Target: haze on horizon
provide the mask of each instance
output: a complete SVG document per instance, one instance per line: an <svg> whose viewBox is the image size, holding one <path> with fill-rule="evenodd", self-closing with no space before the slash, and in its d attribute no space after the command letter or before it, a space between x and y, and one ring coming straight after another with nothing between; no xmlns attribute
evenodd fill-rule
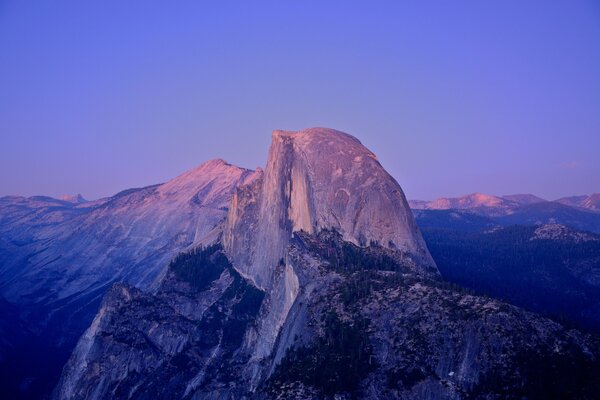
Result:
<svg viewBox="0 0 600 400"><path fill-rule="evenodd" d="M493 194L532 193L548 199L600 191L600 5L594 1L518 2L437 2L412 4L389 2L304 2L218 3L193 2L163 3L106 1L95 5L76 2L8 1L0 3L0 195L56 195L80 193L89 200L110 195L124 189L163 182L209 159L220 158L249 169L264 165L272 129L296 130L320 125L353 134L375 154L412 200L480 192Z"/></svg>

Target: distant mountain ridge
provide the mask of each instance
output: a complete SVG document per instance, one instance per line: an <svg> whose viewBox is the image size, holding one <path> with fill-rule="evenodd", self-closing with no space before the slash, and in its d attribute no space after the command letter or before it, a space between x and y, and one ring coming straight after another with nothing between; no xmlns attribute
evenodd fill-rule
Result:
<svg viewBox="0 0 600 400"><path fill-rule="evenodd" d="M508 195L500 196L504 199L515 202L522 205L526 205L544 202L548 201L547 200L532 194L515 194L513 195Z"/></svg>
<svg viewBox="0 0 600 400"><path fill-rule="evenodd" d="M413 210L446 210L450 209L473 210L477 211L481 214L492 215L507 215L512 213L521 206L527 206L535 204L556 202L567 206L574 207L594 212L600 212L600 193L596 193L588 195L565 197L553 201L549 201L532 194L515 194L498 196L476 192L471 194L457 197L442 197L431 201L423 200L409 200L409 204Z"/></svg>
<svg viewBox="0 0 600 400"><path fill-rule="evenodd" d="M137 286L146 287L158 277L165 264L178 252L209 237L212 230L224 218L235 187L240 184L249 182L256 177L256 172L237 167L219 159L209 161L163 184L123 191L109 198L83 203L43 197L0 197L0 231L6 251L14 251L12 257L0 266L4 279L0 286L0 293L10 301L34 303L60 300L84 290L88 291L122 276ZM104 254L103 259L95 258L82 265L78 262L82 256L92 257L97 254ZM90 269L101 269L106 278L98 280L98 275L90 276ZM59 286L61 291L48 298L48 288L52 294ZM156 258L153 262L144 260L150 253ZM136 272L131 263L143 263ZM130 264L126 271L121 268L122 263ZM38 270L34 280L30 280L32 272ZM54 246L46 245L49 240Z"/></svg>
<svg viewBox="0 0 600 400"><path fill-rule="evenodd" d="M522 194L499 196L478 193L474 193L469 195L452 198L440 198L432 201L414 200L409 200L409 204L420 223L430 224L435 218L439 222L440 218L452 218L455 222L459 219L464 219L464 228L487 225L540 225L550 223L560 223L577 229L600 233L600 209L596 208L596 202L600 195L578 196L560 199L556 201L548 201L532 194ZM475 222L472 215L480 217Z"/></svg>
<svg viewBox="0 0 600 400"><path fill-rule="evenodd" d="M558 202L565 205L582 208L598 212L600 212L600 193L593 193L595 194L579 196L566 197L556 200Z"/></svg>

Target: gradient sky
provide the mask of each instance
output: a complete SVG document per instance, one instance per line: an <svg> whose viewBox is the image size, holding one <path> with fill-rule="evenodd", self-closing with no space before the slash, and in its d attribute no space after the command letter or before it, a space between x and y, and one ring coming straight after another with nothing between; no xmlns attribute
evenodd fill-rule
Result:
<svg viewBox="0 0 600 400"><path fill-rule="evenodd" d="M384 167L398 180L409 198L429 199L478 191L496 194L530 192L549 198L600 191L600 3L596 1L362 1L209 1L0 1L0 195L58 195L78 192L91 199L166 180L206 160L218 157L248 168L264 165L272 129L292 130L321 125L351 133L377 154Z"/></svg>

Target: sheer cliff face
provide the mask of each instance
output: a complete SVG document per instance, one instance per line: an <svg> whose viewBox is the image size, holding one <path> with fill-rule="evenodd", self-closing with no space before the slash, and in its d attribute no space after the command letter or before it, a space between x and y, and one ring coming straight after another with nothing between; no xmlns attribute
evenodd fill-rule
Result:
<svg viewBox="0 0 600 400"><path fill-rule="evenodd" d="M271 283L271 270L285 255L286 249L293 232L300 231L315 233L323 229L334 229L341 233L344 240L360 245L367 245L374 241L385 247L399 250L414 258L425 270L436 271L435 265L428 252L416 225L402 190L398 184L382 167L374 154L353 137L338 131L322 128L314 128L296 132L274 131L266 169L260 183L251 188L242 188L237 191L229 215L224 237L225 246L235 266L262 288L268 287Z"/></svg>

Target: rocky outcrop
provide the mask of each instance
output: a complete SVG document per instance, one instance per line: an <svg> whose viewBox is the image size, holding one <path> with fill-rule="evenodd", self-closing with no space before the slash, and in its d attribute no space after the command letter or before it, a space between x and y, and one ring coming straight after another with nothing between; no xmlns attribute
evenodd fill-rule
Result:
<svg viewBox="0 0 600 400"><path fill-rule="evenodd" d="M546 224L538 226L535 230L534 234L529 240L543 240L566 241L577 243L586 242L600 242L600 237L591 233L578 231L561 224Z"/></svg>
<svg viewBox="0 0 600 400"><path fill-rule="evenodd" d="M83 335L65 369L55 396L60 399L90 399L136 398L143 399L170 398L190 398L192 394L199 394L194 398L205 398L201 393L209 393L217 397L227 395L242 378L240 372L251 356L246 344L255 329L256 316L264 294L246 282L228 263L216 246L176 259L156 294L151 295L125 284L117 284L111 288L90 328ZM212 274L204 274L192 266L202 267L211 270ZM197 265L190 260L199 256L203 261Z"/></svg>

